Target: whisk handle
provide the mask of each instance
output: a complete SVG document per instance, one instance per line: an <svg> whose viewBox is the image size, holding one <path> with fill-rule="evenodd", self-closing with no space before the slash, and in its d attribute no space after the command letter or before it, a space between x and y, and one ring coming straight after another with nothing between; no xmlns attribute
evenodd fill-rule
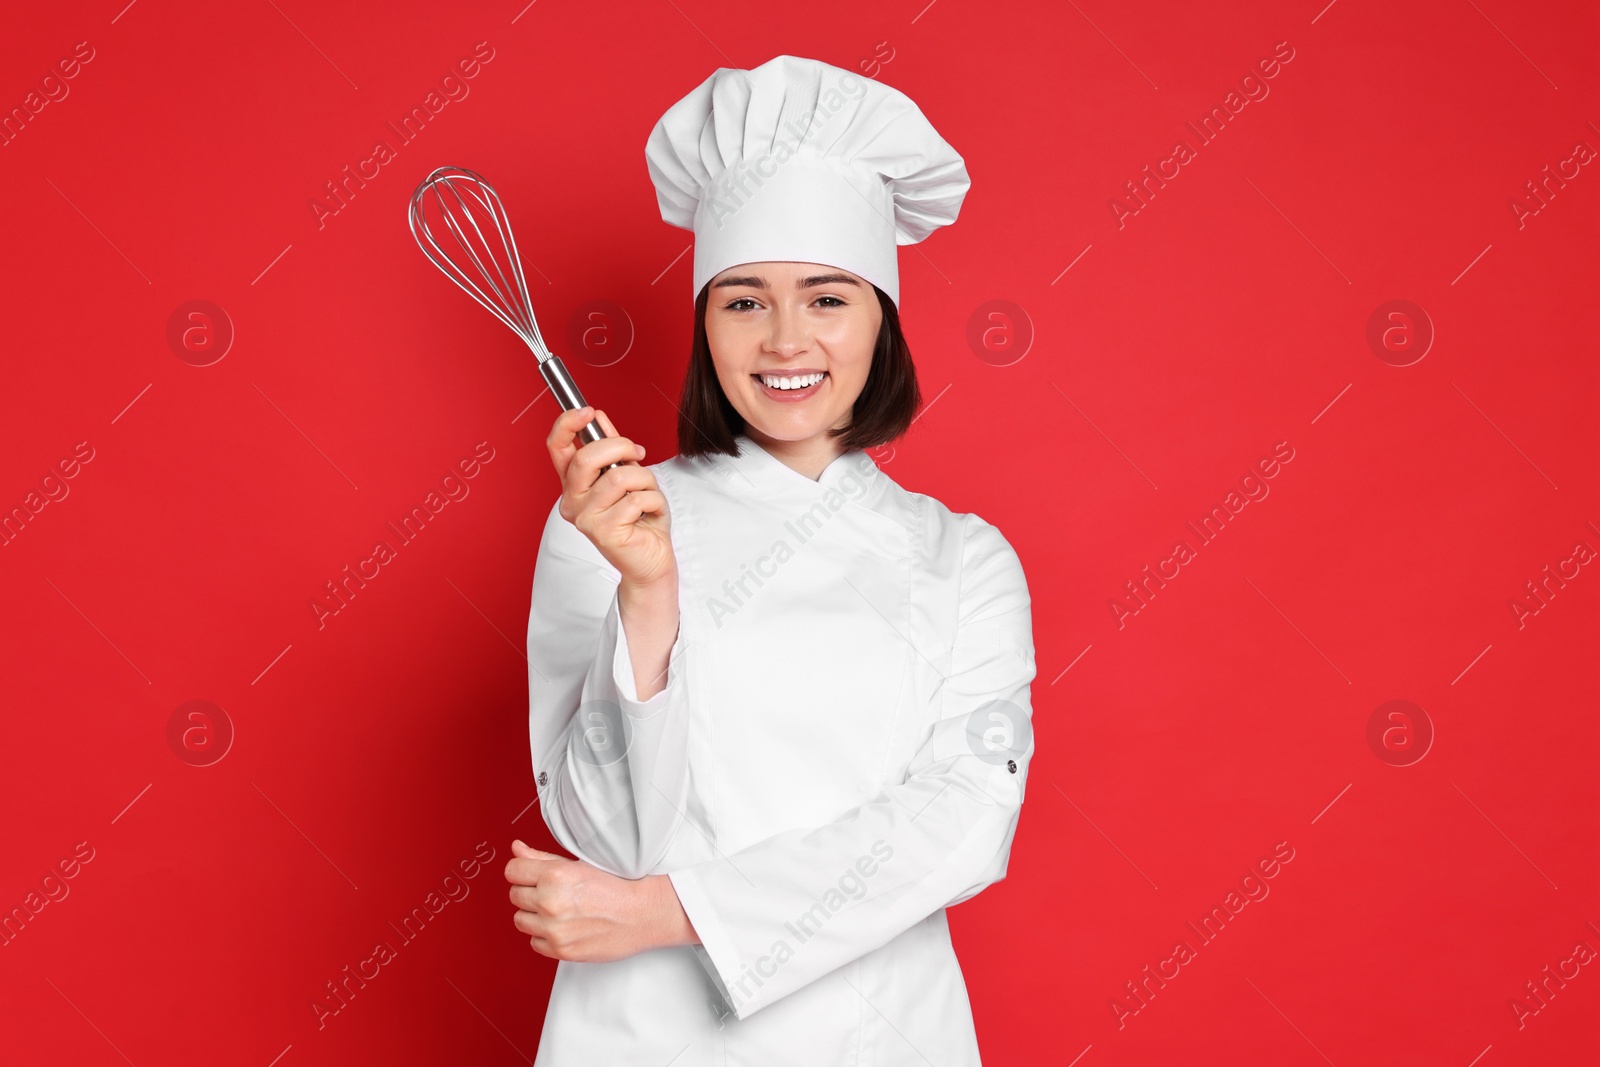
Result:
<svg viewBox="0 0 1600 1067"><path fill-rule="evenodd" d="M555 397L565 410L572 410L586 406L586 402L576 384L558 356L553 354L540 364L540 370ZM597 420L593 419L579 431L579 435L589 442L601 440L607 436ZM624 464L621 460L602 468L602 472Z"/></svg>

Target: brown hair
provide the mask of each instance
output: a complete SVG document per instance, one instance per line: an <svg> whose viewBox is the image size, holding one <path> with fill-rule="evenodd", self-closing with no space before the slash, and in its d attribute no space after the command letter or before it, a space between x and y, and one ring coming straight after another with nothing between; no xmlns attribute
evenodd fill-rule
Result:
<svg viewBox="0 0 1600 1067"><path fill-rule="evenodd" d="M874 285L883 314L866 383L853 406L849 426L826 431L832 437L842 436L845 450L873 448L897 439L907 431L921 404L914 363L899 323L894 301ZM734 437L745 430L745 420L729 402L716 375L705 326L710 286L708 281L695 300L692 350L680 397L678 428L679 455L692 457L715 453L735 456L739 453Z"/></svg>

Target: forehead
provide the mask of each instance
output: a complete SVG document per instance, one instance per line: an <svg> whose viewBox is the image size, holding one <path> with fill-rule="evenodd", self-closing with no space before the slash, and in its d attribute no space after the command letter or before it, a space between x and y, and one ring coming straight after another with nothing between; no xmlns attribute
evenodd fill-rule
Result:
<svg viewBox="0 0 1600 1067"><path fill-rule="evenodd" d="M774 285L787 285L804 283L809 279L818 279L811 284L825 284L820 279L826 279L830 282L843 278L864 284L858 275L843 268L828 264L793 261L761 261L735 265L718 273L711 280L712 286L724 286L733 284Z"/></svg>

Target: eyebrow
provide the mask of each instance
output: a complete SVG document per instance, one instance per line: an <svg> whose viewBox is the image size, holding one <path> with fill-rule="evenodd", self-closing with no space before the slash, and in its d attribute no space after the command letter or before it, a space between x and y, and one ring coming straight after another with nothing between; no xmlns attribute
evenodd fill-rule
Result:
<svg viewBox="0 0 1600 1067"><path fill-rule="evenodd" d="M840 273L831 273L805 277L797 280L796 288L801 289L830 284L847 284L859 287L861 282L849 275ZM732 276L713 283L713 288L738 287L746 286L764 290L770 289L768 282L760 276Z"/></svg>

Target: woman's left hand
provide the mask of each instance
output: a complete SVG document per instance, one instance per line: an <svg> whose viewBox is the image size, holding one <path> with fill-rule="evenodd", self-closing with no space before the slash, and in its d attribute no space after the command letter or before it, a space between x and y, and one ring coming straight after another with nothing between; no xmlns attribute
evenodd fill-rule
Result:
<svg viewBox="0 0 1600 1067"><path fill-rule="evenodd" d="M504 872L511 885L509 896L518 909L513 920L517 929L530 936L533 949L550 958L583 962L606 962L622 959L653 948L697 941L668 878L664 874L633 880L616 877L588 863L536 850L519 841L513 841L513 855Z"/></svg>

